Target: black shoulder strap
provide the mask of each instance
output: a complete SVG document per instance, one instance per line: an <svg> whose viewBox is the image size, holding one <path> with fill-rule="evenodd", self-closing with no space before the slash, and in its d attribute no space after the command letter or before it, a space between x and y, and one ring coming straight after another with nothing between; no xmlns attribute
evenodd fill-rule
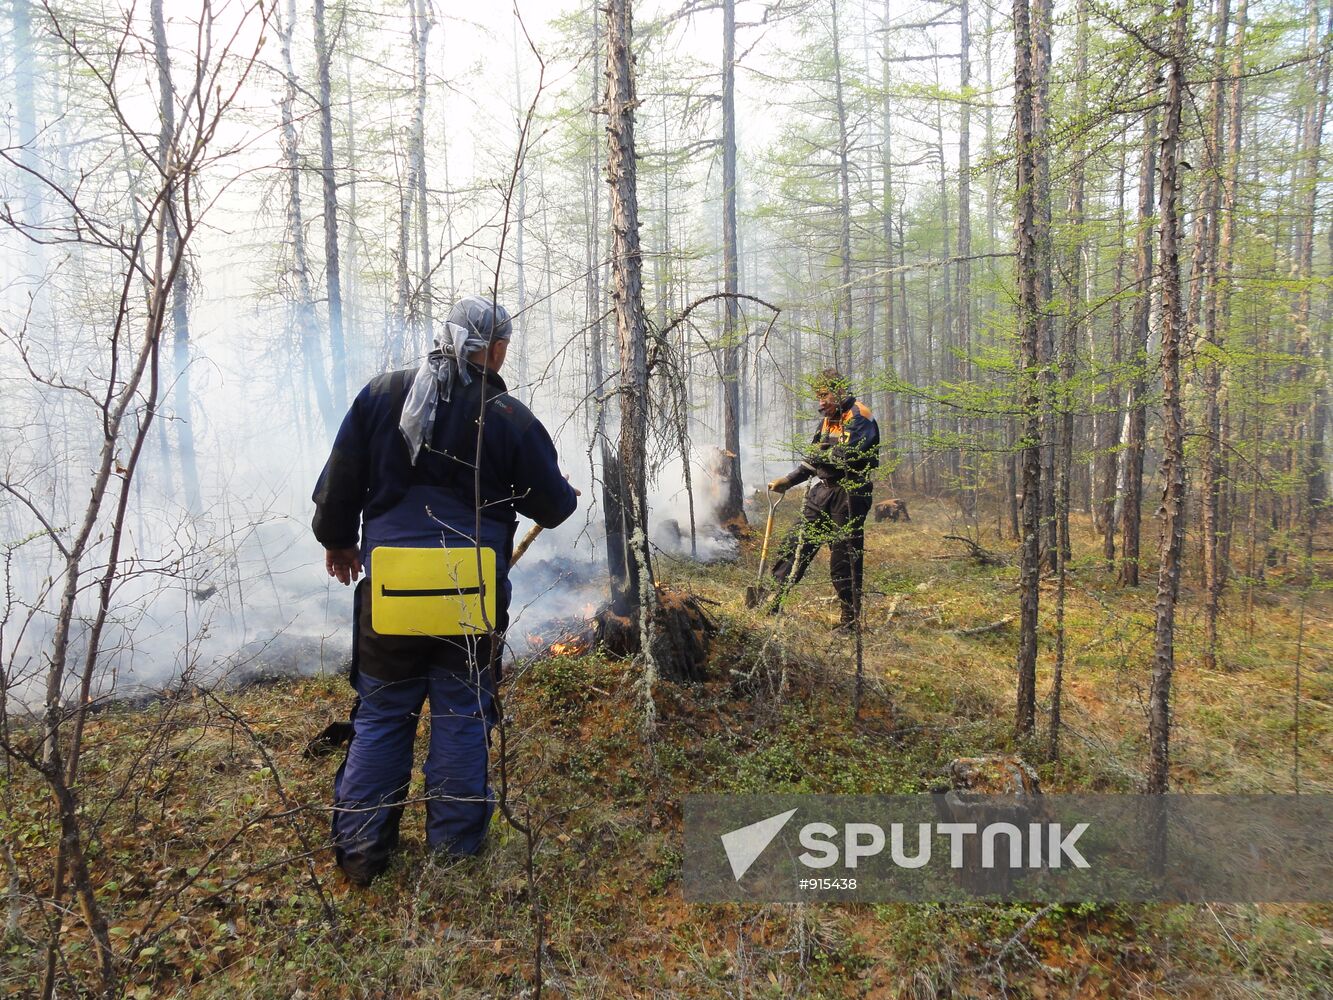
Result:
<svg viewBox="0 0 1333 1000"><path fill-rule="evenodd" d="M401 412L416 372L408 368L395 371L389 375L387 389L392 399L392 409L395 415L401 416Z"/></svg>

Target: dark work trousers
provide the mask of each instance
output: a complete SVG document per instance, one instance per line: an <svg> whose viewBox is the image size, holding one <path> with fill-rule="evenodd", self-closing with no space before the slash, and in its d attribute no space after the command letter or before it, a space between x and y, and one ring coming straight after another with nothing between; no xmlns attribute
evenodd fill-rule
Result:
<svg viewBox="0 0 1333 1000"><path fill-rule="evenodd" d="M775 607L802 578L820 547L827 544L830 550L830 576L841 605L841 618L844 623L853 621L858 613L862 588L864 560L864 523L871 506L870 496L850 492L838 486L818 482L808 490L799 520L782 540L772 572L777 588Z"/></svg>
<svg viewBox="0 0 1333 1000"><path fill-rule="evenodd" d="M430 745L424 765L427 844L457 856L480 851L496 801L487 779L489 733L494 721L494 690L490 663L491 637L381 636L371 628L369 593L364 582L357 589L352 683L359 697L352 713L353 737L334 783L333 837L337 862L354 880L365 882L386 868L398 842L400 821L411 778L414 740L423 705L430 705Z"/></svg>

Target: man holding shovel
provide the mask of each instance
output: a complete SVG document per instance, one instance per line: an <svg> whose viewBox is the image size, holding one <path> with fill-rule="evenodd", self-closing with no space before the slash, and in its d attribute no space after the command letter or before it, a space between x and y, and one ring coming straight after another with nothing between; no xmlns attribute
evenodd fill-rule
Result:
<svg viewBox="0 0 1333 1000"><path fill-rule="evenodd" d="M864 523L872 505L873 475L879 464L879 428L869 409L851 393L848 381L835 369L829 368L817 375L813 384L822 420L803 461L790 473L767 484L769 491L781 494L812 477L817 480L807 493L800 517L781 544L772 572L776 591L767 613L776 614L790 588L800 581L818 549L825 544L829 545L831 578L841 606L839 630L851 631L860 615L864 557Z"/></svg>

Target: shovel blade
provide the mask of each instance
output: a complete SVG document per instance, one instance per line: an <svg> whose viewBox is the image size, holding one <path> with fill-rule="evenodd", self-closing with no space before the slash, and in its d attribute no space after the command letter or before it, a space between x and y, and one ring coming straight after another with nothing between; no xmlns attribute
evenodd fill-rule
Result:
<svg viewBox="0 0 1333 1000"><path fill-rule="evenodd" d="M755 585L750 585L745 588L744 599L745 608L752 609L757 608L763 600L765 593L762 587Z"/></svg>

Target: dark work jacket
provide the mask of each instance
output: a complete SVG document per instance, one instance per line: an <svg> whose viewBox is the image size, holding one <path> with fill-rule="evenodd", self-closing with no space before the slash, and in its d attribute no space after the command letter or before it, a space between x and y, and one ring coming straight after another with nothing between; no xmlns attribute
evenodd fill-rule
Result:
<svg viewBox="0 0 1333 1000"><path fill-rule="evenodd" d="M525 405L510 395L501 377L469 363L473 381L466 386L455 380L451 401L439 401L432 434L413 467L398 422L415 369L380 374L361 390L344 419L312 497L316 507L312 525L316 538L326 548L360 547L363 564L368 568L370 551L376 547L485 546L496 550L498 572L506 579L502 591L507 606L507 570L519 513L550 529L565 521L576 509L576 495L559 470L556 451L548 432ZM479 454L477 436L483 389L487 400ZM480 471L480 519L474 474Z"/></svg>
<svg viewBox="0 0 1333 1000"><path fill-rule="evenodd" d="M849 395L841 403L839 416L825 417L813 437L805 459L781 481L789 489L815 476L823 485L844 489L851 495L869 499L873 485L873 472L878 468L880 441L878 425L867 407Z"/></svg>

